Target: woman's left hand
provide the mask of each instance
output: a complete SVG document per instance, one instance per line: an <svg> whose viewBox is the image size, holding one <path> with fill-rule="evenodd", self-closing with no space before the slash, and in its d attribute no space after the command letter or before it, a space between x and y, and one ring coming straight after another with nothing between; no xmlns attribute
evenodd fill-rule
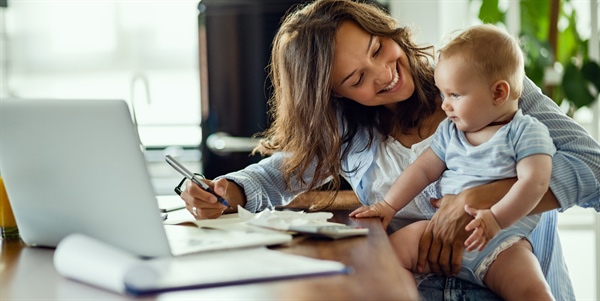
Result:
<svg viewBox="0 0 600 301"><path fill-rule="evenodd" d="M427 261L433 273L437 274L454 275L458 274L461 268L464 243L470 233L465 230L466 225L473 219L464 209L465 203L462 195L446 195L442 198L438 200L434 200L439 207L438 211L434 214L421 238L419 245L419 256L417 265L417 269L421 271Z"/></svg>
<svg viewBox="0 0 600 301"><path fill-rule="evenodd" d="M508 178L465 189L458 195L446 195L438 200L432 200L432 204L439 209L434 215L421 238L419 245L419 256L417 264L418 270L423 268L427 260L432 271L437 274L454 275L460 271L465 241L470 234L464 229L473 218L463 210L466 205L482 209L489 208L499 201L510 189L515 182L517 178ZM547 193L542 202L550 201L555 198L552 193Z"/></svg>

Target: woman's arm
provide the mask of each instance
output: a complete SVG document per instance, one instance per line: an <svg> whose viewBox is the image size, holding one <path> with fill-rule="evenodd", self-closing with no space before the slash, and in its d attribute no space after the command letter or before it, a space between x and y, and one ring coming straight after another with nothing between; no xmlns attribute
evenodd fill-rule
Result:
<svg viewBox="0 0 600 301"><path fill-rule="evenodd" d="M524 81L524 89L519 104L524 114L535 117L547 127L557 151L553 158L553 169L549 187L554 193L560 205L561 211L575 205L583 207L591 207L600 212L600 144L591 137L588 132L571 118L565 115L553 101L541 93L540 89L526 77Z"/></svg>
<svg viewBox="0 0 600 301"><path fill-rule="evenodd" d="M470 234L464 228L473 218L465 212L464 206L468 205L474 208L490 208L500 200L510 189L516 181L516 177L497 181L464 190L458 195L447 195L438 200L433 200L434 206L439 208L431 220L419 243L419 253L418 268L423 267L427 261L435 274L455 275L460 271L465 241ZM548 190L531 213L532 214L559 208L560 204L552 191Z"/></svg>
<svg viewBox="0 0 600 301"><path fill-rule="evenodd" d="M224 197L230 203L231 208L227 208L216 201L216 197L194 185L187 185L181 196L186 203L187 208L197 219L216 218L226 212L236 212L238 204L252 212L256 212L279 205L286 205L298 194L303 191L298 186L294 186L290 190L286 185L281 172L281 166L284 157L280 152L264 159L241 170L218 177L212 181L206 180L205 182L214 189L216 193ZM310 175L303 179L310 182ZM308 174L314 170L311 169Z"/></svg>
<svg viewBox="0 0 600 301"><path fill-rule="evenodd" d="M290 202L295 195L287 189L281 171L283 156L281 153L276 153L271 156L260 161L258 163L252 164L241 170L218 177L215 179L226 179L238 186L245 196L246 201L244 207L251 212L256 212L279 205L284 205Z"/></svg>
<svg viewBox="0 0 600 301"><path fill-rule="evenodd" d="M516 178L510 178L492 182L487 184L467 189L458 196L450 196L455 200L462 201L472 207L477 208L490 208L500 200L510 189L517 180ZM532 210L530 214L536 214L551 210L560 208L560 204L552 191L549 189L544 195L536 207ZM441 208L441 203L448 201L445 197L439 200L435 200L435 207Z"/></svg>

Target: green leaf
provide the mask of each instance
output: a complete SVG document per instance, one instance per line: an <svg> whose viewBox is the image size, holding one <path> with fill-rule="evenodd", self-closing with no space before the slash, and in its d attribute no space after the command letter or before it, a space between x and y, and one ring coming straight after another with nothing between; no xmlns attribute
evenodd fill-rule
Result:
<svg viewBox="0 0 600 301"><path fill-rule="evenodd" d="M532 36L538 40L547 40L549 19L550 1L520 1L521 23L521 30L524 35Z"/></svg>
<svg viewBox="0 0 600 301"><path fill-rule="evenodd" d="M590 92L588 87L587 82L582 72L570 61L566 66L561 85L567 99L570 101L578 108L589 105L594 102L595 98Z"/></svg>
<svg viewBox="0 0 600 301"><path fill-rule="evenodd" d="M589 105L597 99L600 88L600 66L596 62L588 63L588 41L581 38L576 26L577 18L576 11L572 9L571 0L560 0L559 27L557 46L557 58L552 57L553 52L549 44L549 28L559 24L551 24L550 18L551 0L519 0L521 27L520 37L525 57L525 69L527 76L558 104L564 100L571 104L573 109ZM486 23L496 24L500 23L505 24L505 13L499 9L499 0L481 0L481 6L479 12L479 19ZM560 87L550 88L546 87L543 80L545 68L554 64L554 60L565 66L565 70ZM591 83L596 87L596 95L592 95ZM587 62L579 69L580 62Z"/></svg>
<svg viewBox="0 0 600 301"><path fill-rule="evenodd" d="M578 40L577 32L575 26L576 25L570 22L563 32L559 32L558 36L557 47L557 61L563 62L567 62L572 57L577 55L579 45Z"/></svg>
<svg viewBox="0 0 600 301"><path fill-rule="evenodd" d="M499 0L483 0L480 8L478 17L482 22L491 24L495 24L499 22L504 23L505 18L505 14L499 8L498 3L499 5Z"/></svg>
<svg viewBox="0 0 600 301"><path fill-rule="evenodd" d="M600 65L596 62L592 61L588 61L583 64L581 71L584 77L596 87L597 92L600 92Z"/></svg>

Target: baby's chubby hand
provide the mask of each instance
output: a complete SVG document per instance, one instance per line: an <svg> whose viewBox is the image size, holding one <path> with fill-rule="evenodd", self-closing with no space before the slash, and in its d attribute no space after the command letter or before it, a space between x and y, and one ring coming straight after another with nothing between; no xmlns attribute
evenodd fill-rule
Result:
<svg viewBox="0 0 600 301"><path fill-rule="evenodd" d="M473 231L469 237L465 241L465 246L468 252L476 249L480 252L501 229L495 217L490 209L475 209L465 204L465 211L475 219L465 226L465 231Z"/></svg>
<svg viewBox="0 0 600 301"><path fill-rule="evenodd" d="M382 224L384 228L388 228L387 227L389 223L396 213L398 211L393 208L384 200L369 206L362 206L351 212L349 216L359 218L374 217L378 217L382 220Z"/></svg>

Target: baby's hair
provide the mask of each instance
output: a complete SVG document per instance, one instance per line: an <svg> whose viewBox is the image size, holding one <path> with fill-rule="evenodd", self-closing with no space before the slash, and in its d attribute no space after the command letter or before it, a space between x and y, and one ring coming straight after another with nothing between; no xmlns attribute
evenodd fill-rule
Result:
<svg viewBox="0 0 600 301"><path fill-rule="evenodd" d="M438 60L446 59L458 56L473 65L477 73L475 76L480 76L486 78L491 82L499 80L506 80L509 84L511 88L511 98L516 99L520 97L523 88L524 70L524 60L522 51L517 40L505 31L493 25L487 24L472 26L450 38L449 42L438 50Z"/></svg>

